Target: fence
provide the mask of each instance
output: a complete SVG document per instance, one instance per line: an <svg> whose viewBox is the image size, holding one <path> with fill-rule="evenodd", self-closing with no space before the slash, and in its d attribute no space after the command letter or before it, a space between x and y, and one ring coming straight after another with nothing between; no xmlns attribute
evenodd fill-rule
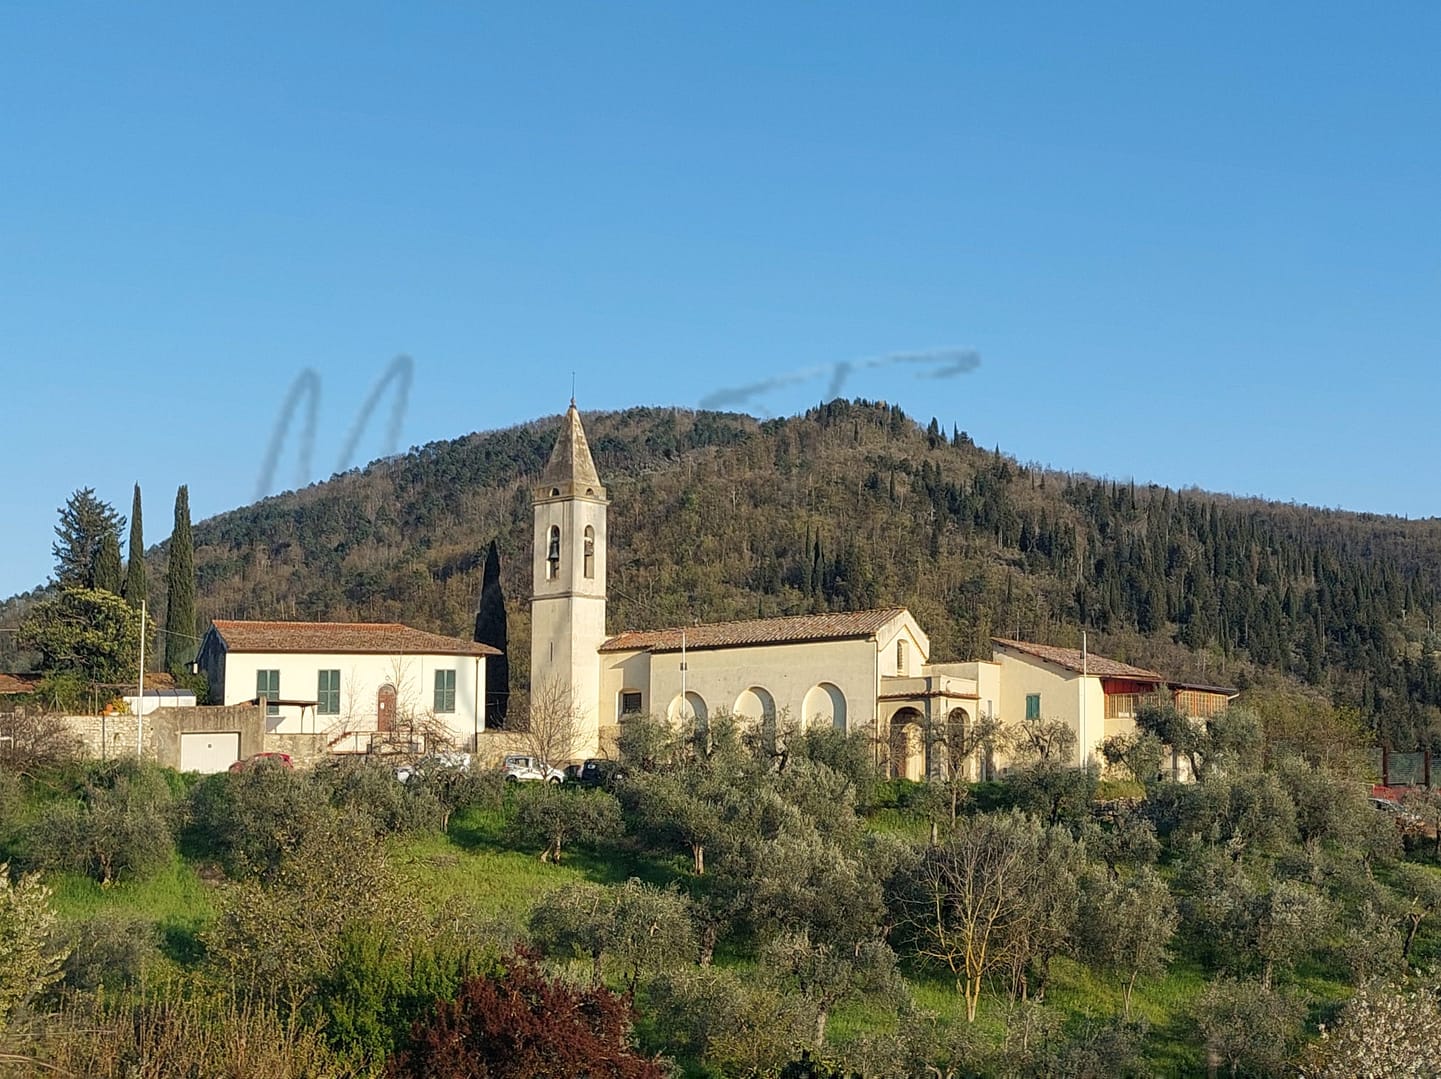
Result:
<svg viewBox="0 0 1441 1079"><path fill-rule="evenodd" d="M1373 769L1381 778L1382 786L1404 786L1433 787L1435 778L1432 768L1432 754L1430 750L1402 753L1394 752L1383 746L1372 750Z"/></svg>

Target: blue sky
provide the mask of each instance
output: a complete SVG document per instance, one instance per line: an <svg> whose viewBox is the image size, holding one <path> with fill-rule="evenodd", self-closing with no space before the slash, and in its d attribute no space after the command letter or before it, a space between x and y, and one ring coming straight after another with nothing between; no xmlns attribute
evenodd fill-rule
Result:
<svg viewBox="0 0 1441 1079"><path fill-rule="evenodd" d="M364 399L397 353L415 358L401 448L559 412L575 379L582 408L695 403L718 391L834 364L932 348L975 348L981 366L952 380L921 379L914 364L859 369L844 392L888 399L1030 460L1102 474L1418 517L1440 515L1437 351L1441 329L1441 6L1001 4L250 5L230 13L187 5L31 4L0 8L0 349L8 392L0 596L47 578L55 510L75 487L91 486L127 513L133 481L144 487L148 542L167 535L176 485L188 482L196 519L252 500L281 403L302 370L319 374L322 403L311 479L330 473ZM754 411L794 413L824 395L824 373L754 398ZM389 451L381 413L360 443L361 459ZM273 486L297 483L293 442Z"/></svg>

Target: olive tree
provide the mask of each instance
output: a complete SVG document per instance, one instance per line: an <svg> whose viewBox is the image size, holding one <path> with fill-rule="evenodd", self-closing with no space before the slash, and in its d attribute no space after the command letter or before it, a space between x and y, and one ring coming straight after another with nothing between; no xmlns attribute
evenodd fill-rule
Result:
<svg viewBox="0 0 1441 1079"><path fill-rule="evenodd" d="M1169 945L1179 922L1176 904L1162 877L1151 866L1143 866L1121 879L1094 868L1082 877L1075 943L1078 958L1096 969L1119 976L1123 984L1123 1014L1129 1020L1133 988L1138 976L1160 974L1166 967Z"/></svg>
<svg viewBox="0 0 1441 1079"><path fill-rule="evenodd" d="M616 965L629 991L633 993L643 976L675 965L693 963L697 953L693 913L689 901L673 889L662 889L632 878L617 888L583 882L560 887L540 899L532 909L527 923L531 939L547 956L589 958L593 980L601 982L607 959Z"/></svg>
<svg viewBox="0 0 1441 1079"><path fill-rule="evenodd" d="M1288 1074L1289 1061L1302 1037L1306 1003L1300 998L1254 982L1223 979L1209 984L1196 1003L1196 1022L1207 1049L1229 1069L1230 1075L1267 1076Z"/></svg>
<svg viewBox="0 0 1441 1079"><path fill-rule="evenodd" d="M50 904L50 890L41 883L38 875L26 874L12 881L8 864L0 863L0 1030L22 1008L61 977L61 968L68 951L52 943L57 917Z"/></svg>
<svg viewBox="0 0 1441 1079"><path fill-rule="evenodd" d="M1053 867L1043 855L1048 832L1036 819L1014 812L963 818L942 844L926 849L901 886L895 903L900 930L909 942L910 950L923 961L939 964L951 972L965 1001L967 1020L973 1022L986 977L1011 967L1019 948L1032 946L1039 921L1046 913L1045 900Z"/></svg>
<svg viewBox="0 0 1441 1079"><path fill-rule="evenodd" d="M861 993L899 994L903 983L897 968L897 957L888 945L879 940L862 941L852 944L812 939L808 932L782 934L772 938L762 950L762 966L778 982L797 991L811 1006L815 1014L814 1042L818 1046L824 1044L829 1015L837 1004Z"/></svg>
<svg viewBox="0 0 1441 1079"><path fill-rule="evenodd" d="M513 830L520 843L541 846L539 857L542 862L559 862L565 846L579 839L602 841L617 837L623 833L623 823L619 804L614 796L605 791L573 792L562 790L550 784L536 783L527 786L517 794Z"/></svg>

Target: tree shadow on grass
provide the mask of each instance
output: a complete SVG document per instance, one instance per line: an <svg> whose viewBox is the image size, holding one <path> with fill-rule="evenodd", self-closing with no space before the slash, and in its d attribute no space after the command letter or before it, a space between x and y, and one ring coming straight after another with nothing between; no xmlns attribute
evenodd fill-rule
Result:
<svg viewBox="0 0 1441 1079"><path fill-rule="evenodd" d="M200 935L202 926L196 922L167 919L158 925L160 951L169 959L184 968L189 969L198 966L205 958L205 947Z"/></svg>
<svg viewBox="0 0 1441 1079"><path fill-rule="evenodd" d="M563 864L580 871L590 881L605 884L619 884L633 877L662 887L678 880L682 874L676 869L679 859L650 852L631 835L620 839L591 845L582 840L569 844L562 853ZM516 853L538 858L539 850L518 841L512 832L510 816L506 811L488 808L467 810L453 815L447 830L447 840L464 852L493 854Z"/></svg>

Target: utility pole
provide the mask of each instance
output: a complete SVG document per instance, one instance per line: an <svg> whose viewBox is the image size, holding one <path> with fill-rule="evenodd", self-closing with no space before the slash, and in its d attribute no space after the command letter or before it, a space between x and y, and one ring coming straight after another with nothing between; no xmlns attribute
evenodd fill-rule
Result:
<svg viewBox="0 0 1441 1079"><path fill-rule="evenodd" d="M1088 693L1088 661L1087 632L1083 628L1082 635L1082 674L1083 678L1081 686L1080 721L1078 756L1083 767L1086 763L1085 758L1087 709L1086 704Z"/></svg>
<svg viewBox="0 0 1441 1079"><path fill-rule="evenodd" d="M142 598L140 610L140 637L137 706L137 758L141 758L143 753L144 672L146 628L146 602Z"/></svg>

